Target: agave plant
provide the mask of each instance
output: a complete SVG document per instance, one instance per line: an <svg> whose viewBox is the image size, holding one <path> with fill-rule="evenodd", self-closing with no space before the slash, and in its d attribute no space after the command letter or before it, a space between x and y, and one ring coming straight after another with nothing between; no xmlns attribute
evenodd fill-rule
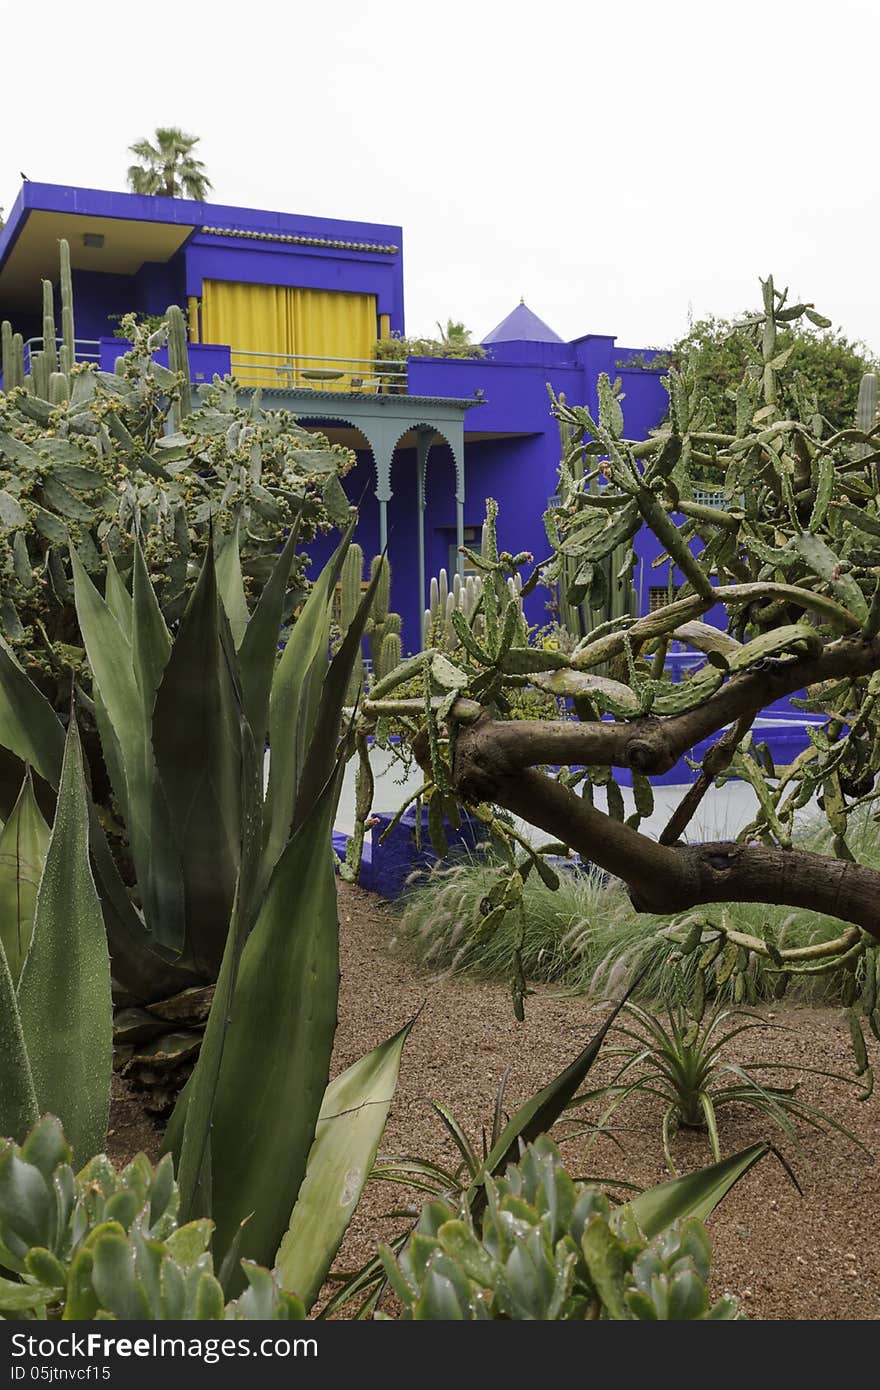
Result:
<svg viewBox="0 0 880 1390"><path fill-rule="evenodd" d="M348 1221L378 1145L399 1064L405 1028L327 1089L338 998L338 929L330 833L349 742L340 722L353 661L373 598L371 587L333 660L329 655L332 598L352 527L307 598L278 661L283 600L296 537L290 536L252 614L247 610L236 546L208 551L195 590L173 638L164 622L138 546L130 594L109 562L102 594L72 554L78 617L91 668L96 718L119 809L128 827L136 878L136 906L124 895L125 920L107 916L114 978L130 999L124 1027L166 1032L165 1014L183 1018L193 988L203 1014L205 986L217 979L196 1068L172 1115L165 1143L177 1158L183 1218L213 1217L218 1248L271 1265L286 1232L285 1259L301 1287L318 1286ZM0 676L0 739L20 758L31 758L51 785L54 744L64 731L43 698L11 659ZM100 864L103 837L96 825L91 850ZM262 751L268 737L270 752L265 791ZM318 1167L307 1177L307 1163L314 1144ZM187 1045L195 1049L202 1037L186 1028ZM341 1085L350 1099L335 1100Z"/></svg>
<svg viewBox="0 0 880 1390"><path fill-rule="evenodd" d="M100 904L89 866L87 801L81 748L75 720L71 720L65 744L54 824L50 834L34 798L31 778L27 775L14 810L0 837L0 1133L21 1138L47 1108L63 1117L77 1159L82 1162L103 1147L109 1111L112 1055L110 962Z"/></svg>

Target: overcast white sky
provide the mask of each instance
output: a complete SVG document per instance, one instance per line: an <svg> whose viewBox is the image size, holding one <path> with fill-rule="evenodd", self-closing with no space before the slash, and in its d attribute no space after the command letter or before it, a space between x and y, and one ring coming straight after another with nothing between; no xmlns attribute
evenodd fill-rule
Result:
<svg viewBox="0 0 880 1390"><path fill-rule="evenodd" d="M513 0L347 0L186 6L186 0L129 3L5 0L0 7L0 76L9 142L0 143L0 202L9 212L22 170L33 180L124 189L128 143L167 123L202 136L201 150L219 202L403 225L408 331L429 332L437 319L461 318L481 337L523 296L566 339L586 332L613 333L624 346L663 345L685 329L688 312L734 314L754 302L758 276L769 272L880 353L878 120L879 0L609 0L537 5Z"/></svg>

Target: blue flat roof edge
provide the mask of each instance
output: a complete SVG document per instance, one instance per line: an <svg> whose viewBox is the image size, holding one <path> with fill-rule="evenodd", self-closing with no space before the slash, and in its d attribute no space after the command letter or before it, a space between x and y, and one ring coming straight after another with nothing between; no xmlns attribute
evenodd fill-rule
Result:
<svg viewBox="0 0 880 1390"><path fill-rule="evenodd" d="M273 386L257 388L243 386L245 390L261 389L263 396L282 396L311 404L317 400L337 401L365 401L378 404L387 409L409 405L449 407L462 411L478 406L488 404L488 400L475 398L437 397L420 396L407 393L393 394L380 394L369 392L336 392L323 390L319 393L303 388L284 388Z"/></svg>
<svg viewBox="0 0 880 1390"><path fill-rule="evenodd" d="M338 240L393 241L400 249L403 239L402 228L394 225L304 215L173 198L27 181L23 184L0 236L0 267L16 242L31 210L170 224L197 230L203 226L231 222L244 229L285 234L326 235Z"/></svg>

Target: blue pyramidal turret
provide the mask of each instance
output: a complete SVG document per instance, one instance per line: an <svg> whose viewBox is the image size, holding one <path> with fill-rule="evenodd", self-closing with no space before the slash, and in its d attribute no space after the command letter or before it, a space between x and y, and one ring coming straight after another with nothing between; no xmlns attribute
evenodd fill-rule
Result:
<svg viewBox="0 0 880 1390"><path fill-rule="evenodd" d="M562 344L564 340L521 300L518 306L489 333L482 340L483 344L526 341Z"/></svg>

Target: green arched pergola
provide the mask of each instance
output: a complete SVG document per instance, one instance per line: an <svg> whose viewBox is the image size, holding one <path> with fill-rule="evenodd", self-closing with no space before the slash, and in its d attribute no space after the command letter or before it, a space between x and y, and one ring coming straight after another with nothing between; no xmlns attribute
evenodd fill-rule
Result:
<svg viewBox="0 0 880 1390"><path fill-rule="evenodd" d="M466 412L482 402L472 399L419 397L403 394L350 393L297 389L262 391L263 404L268 408L289 410L300 419L346 424L360 431L367 441L374 460L376 497L379 507L380 548L384 551L387 544L387 508L392 496L391 475L393 454L403 435L415 434L417 463L417 532L420 609L425 611L427 590L424 557L427 464L430 450L439 435L448 445L454 459L457 545L462 546L464 538L465 467L464 456L464 421ZM458 561L459 573L463 572L463 558L459 552Z"/></svg>

